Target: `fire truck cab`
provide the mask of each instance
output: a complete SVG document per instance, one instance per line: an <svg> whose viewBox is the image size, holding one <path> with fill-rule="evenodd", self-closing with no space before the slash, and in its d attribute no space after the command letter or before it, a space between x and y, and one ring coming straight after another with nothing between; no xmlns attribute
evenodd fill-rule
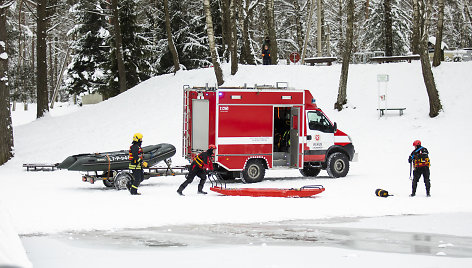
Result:
<svg viewBox="0 0 472 268"><path fill-rule="evenodd" d="M299 169L302 175L316 177L324 168L331 177L345 177L349 170L349 162L358 158L350 137L337 128L337 124L330 121L318 106L309 90L289 89L286 84L277 83L277 86L231 87L184 87L183 98L183 156L190 161L199 153L206 150L210 144L215 144L217 148L214 161L216 170L226 179L240 178L249 183L263 181L266 169L279 168L288 168Z"/></svg>

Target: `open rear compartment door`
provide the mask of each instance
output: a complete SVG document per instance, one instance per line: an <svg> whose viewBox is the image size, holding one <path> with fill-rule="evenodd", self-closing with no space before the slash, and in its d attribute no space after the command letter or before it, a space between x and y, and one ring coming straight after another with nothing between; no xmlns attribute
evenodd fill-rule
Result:
<svg viewBox="0 0 472 268"><path fill-rule="evenodd" d="M209 145L209 100L205 99L193 99L192 102L192 152L195 153L207 150Z"/></svg>

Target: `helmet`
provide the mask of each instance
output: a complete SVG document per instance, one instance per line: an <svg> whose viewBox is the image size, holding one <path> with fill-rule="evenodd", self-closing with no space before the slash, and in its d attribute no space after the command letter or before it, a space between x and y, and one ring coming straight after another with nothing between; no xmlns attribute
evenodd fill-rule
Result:
<svg viewBox="0 0 472 268"><path fill-rule="evenodd" d="M209 149L213 149L213 150L217 148L214 144L210 144L212 145L209 145Z"/></svg>
<svg viewBox="0 0 472 268"><path fill-rule="evenodd" d="M133 141L135 142L142 141L143 135L144 134L139 133L135 133L133 136Z"/></svg>
<svg viewBox="0 0 472 268"><path fill-rule="evenodd" d="M415 146L421 146L421 141L420 140L416 140L413 142L413 146L417 147Z"/></svg>

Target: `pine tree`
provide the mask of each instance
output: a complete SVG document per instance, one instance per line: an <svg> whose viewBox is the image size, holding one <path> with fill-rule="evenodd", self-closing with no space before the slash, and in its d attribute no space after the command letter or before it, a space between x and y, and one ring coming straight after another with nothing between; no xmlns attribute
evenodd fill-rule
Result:
<svg viewBox="0 0 472 268"><path fill-rule="evenodd" d="M107 23L103 7L99 0L95 1L80 0L78 4L72 7L71 11L76 14L77 27L70 32L71 35L76 35L78 38L72 47L74 55L67 71L68 78L65 87L70 94L78 94L86 92L92 93L98 91L102 92L106 96L114 95L107 93L106 82L106 66L109 65L109 47L107 40L110 34L107 28Z"/></svg>
<svg viewBox="0 0 472 268"><path fill-rule="evenodd" d="M122 0L119 4L119 18L122 41L123 54L123 58L126 74L127 87L130 88L148 79L151 75L151 64L149 61L149 54L146 48L146 41L141 35L144 30L142 26L137 23L137 19L136 4L134 0ZM117 50L113 49L111 52L110 57L111 65L107 68L108 80L106 90L102 88L100 92L108 97L112 97L118 95L120 92L119 88L118 66L115 54ZM111 44L115 44L113 38L107 41Z"/></svg>
<svg viewBox="0 0 472 268"><path fill-rule="evenodd" d="M386 27L387 21L385 17L385 5L381 2L385 0L371 0L369 7L369 17L364 23L363 27L364 31L364 35L361 36L361 44L363 44L364 49L372 51L385 51L387 46L392 46L392 55L403 55L408 51L409 45L410 21L406 13L399 6L398 0L390 0L390 4L391 9L389 13L391 17L391 39L391 44L387 39Z"/></svg>

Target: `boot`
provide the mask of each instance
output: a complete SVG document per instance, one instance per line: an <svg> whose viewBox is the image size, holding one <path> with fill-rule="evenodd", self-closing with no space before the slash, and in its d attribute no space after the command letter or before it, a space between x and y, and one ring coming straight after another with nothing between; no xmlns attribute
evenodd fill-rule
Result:
<svg viewBox="0 0 472 268"><path fill-rule="evenodd" d="M136 186L132 185L131 186L130 191L131 195L141 195L141 194L137 192L138 188Z"/></svg>
<svg viewBox="0 0 472 268"><path fill-rule="evenodd" d="M415 193L413 193L408 196L413 197L415 196Z"/></svg>
<svg viewBox="0 0 472 268"><path fill-rule="evenodd" d="M186 187L182 184L183 185L180 185L177 191L178 194L182 196L184 196L183 191L185 188Z"/></svg>
<svg viewBox="0 0 472 268"><path fill-rule="evenodd" d="M177 191L177 192L180 196L184 196L183 192L180 190L180 187Z"/></svg>
<svg viewBox="0 0 472 268"><path fill-rule="evenodd" d="M201 194L206 194L208 193L202 190L200 190L196 193Z"/></svg>
<svg viewBox="0 0 472 268"><path fill-rule="evenodd" d="M426 195L427 197L431 197L430 193L430 189L428 187L426 190Z"/></svg>

